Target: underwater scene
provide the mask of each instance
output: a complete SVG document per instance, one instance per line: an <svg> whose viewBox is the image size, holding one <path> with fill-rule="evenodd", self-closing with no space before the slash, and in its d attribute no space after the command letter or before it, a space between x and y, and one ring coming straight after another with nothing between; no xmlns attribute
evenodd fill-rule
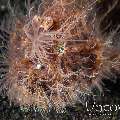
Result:
<svg viewBox="0 0 120 120"><path fill-rule="evenodd" d="M120 0L0 0L0 120L120 120Z"/></svg>

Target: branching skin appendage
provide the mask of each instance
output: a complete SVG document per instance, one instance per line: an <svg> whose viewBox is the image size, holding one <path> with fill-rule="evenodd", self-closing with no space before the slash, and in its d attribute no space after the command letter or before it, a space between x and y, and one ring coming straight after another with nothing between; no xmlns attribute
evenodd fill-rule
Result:
<svg viewBox="0 0 120 120"><path fill-rule="evenodd" d="M43 2L42 6L36 14L26 22L21 21L17 21L14 31L11 35L11 38L9 48L9 71L7 75L8 79L7 83L9 88L8 93L10 100L21 105L29 106L32 105L40 107L46 110L52 106L58 110L67 106L68 105L73 105L76 101L80 101L79 94L83 93L90 94L93 86L96 86L102 91L101 85L100 85L102 77L106 77L106 74L110 74L110 69L119 70L120 64L120 56L119 52L116 52L115 48L110 47L107 42L103 40L96 35L92 35L93 31L91 26L87 20L87 10L91 9L91 8L95 1L92 3L88 1L89 5L84 3L82 7L78 7L77 2L80 1L68 0L53 0L50 4L50 0Z"/></svg>

